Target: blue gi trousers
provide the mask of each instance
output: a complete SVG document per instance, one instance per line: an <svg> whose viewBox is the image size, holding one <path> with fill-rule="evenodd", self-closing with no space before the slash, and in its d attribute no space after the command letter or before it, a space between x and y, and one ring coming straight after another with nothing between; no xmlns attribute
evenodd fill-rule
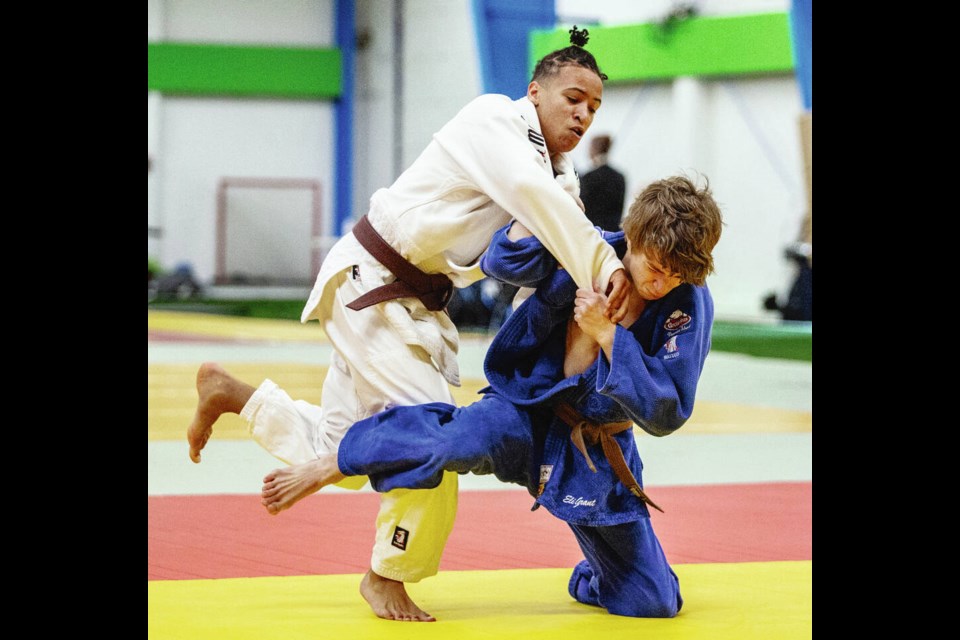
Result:
<svg viewBox="0 0 960 640"><path fill-rule="evenodd" d="M542 408L520 407L492 391L471 406L459 407L443 403L396 407L356 423L342 440L338 454L338 466L345 475L367 475L374 489L381 492L397 488L420 489L437 487L445 470L461 473L494 474L500 481L522 485L535 497L537 491L543 438L554 422L552 413ZM669 565L647 516L637 520L608 526L590 526L568 523L586 557L574 569L567 589L578 602L604 607L612 614L639 617L674 617L682 606L678 578Z"/></svg>

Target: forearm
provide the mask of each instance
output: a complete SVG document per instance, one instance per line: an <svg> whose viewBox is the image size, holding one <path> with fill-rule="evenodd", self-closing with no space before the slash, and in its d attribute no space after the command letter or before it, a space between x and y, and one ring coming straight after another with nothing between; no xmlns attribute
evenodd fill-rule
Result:
<svg viewBox="0 0 960 640"><path fill-rule="evenodd" d="M521 222L514 221L510 226L507 232L506 237L510 240L515 242L521 239L521 238L532 237L533 233L528 230Z"/></svg>

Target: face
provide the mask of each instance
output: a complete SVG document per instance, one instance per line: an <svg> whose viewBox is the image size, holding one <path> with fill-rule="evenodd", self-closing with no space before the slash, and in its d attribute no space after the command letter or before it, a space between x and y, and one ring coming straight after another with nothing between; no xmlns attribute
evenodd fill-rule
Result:
<svg viewBox="0 0 960 640"><path fill-rule="evenodd" d="M528 97L536 107L542 131L550 154L570 151L575 148L589 128L601 103L603 86L599 76L591 70L575 65L565 65L556 76L546 79L541 83L533 80L528 87Z"/></svg>
<svg viewBox="0 0 960 640"><path fill-rule="evenodd" d="M630 279L640 297L645 300L657 300L664 296L682 283L679 275L670 273L658 262L640 251L634 251L628 238L627 243L627 252L622 261Z"/></svg>

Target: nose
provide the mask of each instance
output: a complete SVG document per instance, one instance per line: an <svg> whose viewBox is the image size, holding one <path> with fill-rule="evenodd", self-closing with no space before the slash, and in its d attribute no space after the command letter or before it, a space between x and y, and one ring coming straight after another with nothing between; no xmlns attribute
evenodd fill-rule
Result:
<svg viewBox="0 0 960 640"><path fill-rule="evenodd" d="M655 276L651 282L651 285L655 293L660 294L664 290L666 282L665 277L661 276Z"/></svg>

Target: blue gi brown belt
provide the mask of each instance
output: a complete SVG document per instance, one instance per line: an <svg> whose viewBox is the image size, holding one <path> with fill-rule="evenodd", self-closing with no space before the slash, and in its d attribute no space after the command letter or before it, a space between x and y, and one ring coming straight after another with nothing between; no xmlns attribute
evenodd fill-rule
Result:
<svg viewBox="0 0 960 640"><path fill-rule="evenodd" d="M627 465L622 450L612 435L632 428L633 423L629 421L624 422L600 424L592 422L583 417L577 410L567 403L561 402L553 407L555 414L571 428L571 440L585 458L591 471L596 472L596 468L586 449L586 445L594 445L599 441L606 457L618 479L636 496L650 506L662 512L664 511L646 495Z"/></svg>
<svg viewBox="0 0 960 640"><path fill-rule="evenodd" d="M427 274L409 262L384 240L369 222L366 215L357 222L352 231L360 244L376 259L395 275L397 280L368 291L346 306L353 310L359 310L383 301L406 297L417 297L429 311L441 311L446 307L452 295L453 285L449 278L442 274Z"/></svg>

